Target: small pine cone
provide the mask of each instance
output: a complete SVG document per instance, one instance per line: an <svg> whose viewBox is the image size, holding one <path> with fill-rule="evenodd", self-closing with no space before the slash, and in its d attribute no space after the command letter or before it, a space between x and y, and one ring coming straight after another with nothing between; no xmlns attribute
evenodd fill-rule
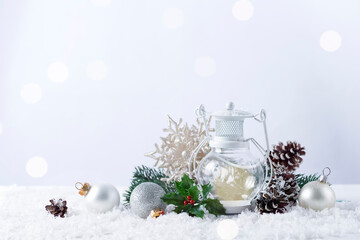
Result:
<svg viewBox="0 0 360 240"><path fill-rule="evenodd" d="M67 202L60 199L56 201L54 200L56 199L52 199L48 201L50 201L51 205L46 205L45 208L48 212L52 214L56 217L61 216L59 217L64 218L68 208L66 205Z"/></svg>
<svg viewBox="0 0 360 240"><path fill-rule="evenodd" d="M266 213L284 213L288 210L286 210L286 205L287 207L288 203L285 198L276 197L276 196L266 192L261 192L258 197L256 201L256 206L258 210L261 214Z"/></svg>
<svg viewBox="0 0 360 240"><path fill-rule="evenodd" d="M293 172L298 168L302 161L303 160L301 156L305 155L305 148L303 147L299 144L295 142L288 141L286 145L285 145L281 142L277 145L273 146L273 150L270 153L270 158L272 162L275 172Z"/></svg>
<svg viewBox="0 0 360 240"><path fill-rule="evenodd" d="M284 173L282 174L274 175L267 189L259 194L259 197L257 198L256 205L261 214L266 213L285 213L289 207L296 205L297 200L299 195L300 188L295 180L295 175L293 174Z"/></svg>
<svg viewBox="0 0 360 240"><path fill-rule="evenodd" d="M276 188L278 192L278 194L281 198L285 198L288 202L288 207L290 207L296 205L296 204L299 194L300 189L297 182L295 180L295 175L293 174L283 173L285 174L280 174L276 176Z"/></svg>

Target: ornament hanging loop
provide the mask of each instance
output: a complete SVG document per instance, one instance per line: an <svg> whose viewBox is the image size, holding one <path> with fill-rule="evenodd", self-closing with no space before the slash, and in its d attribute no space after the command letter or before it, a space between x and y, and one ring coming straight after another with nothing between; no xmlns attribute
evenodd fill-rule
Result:
<svg viewBox="0 0 360 240"><path fill-rule="evenodd" d="M329 167L325 167L323 170L323 175L328 176L331 174L331 169ZM325 173L327 169L328 173L327 174Z"/></svg>
<svg viewBox="0 0 360 240"><path fill-rule="evenodd" d="M87 195L90 190L91 187L89 183L86 183L82 184L81 182L77 182L76 184L75 182L75 187L78 191L79 189L79 193L82 197L83 196Z"/></svg>
<svg viewBox="0 0 360 240"><path fill-rule="evenodd" d="M321 182L326 183L327 181L328 176L331 174L331 169L329 167L325 167L322 172L322 175L319 180Z"/></svg>
<svg viewBox="0 0 360 240"><path fill-rule="evenodd" d="M75 188L78 190L82 190L83 186L84 185L80 182L76 182L75 184ZM80 185L80 186L79 187L79 185Z"/></svg>

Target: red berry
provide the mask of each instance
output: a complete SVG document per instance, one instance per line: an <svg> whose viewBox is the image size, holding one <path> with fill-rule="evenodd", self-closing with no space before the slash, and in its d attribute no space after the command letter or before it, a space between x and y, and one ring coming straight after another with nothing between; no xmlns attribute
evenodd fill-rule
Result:
<svg viewBox="0 0 360 240"><path fill-rule="evenodd" d="M192 197L191 196L187 196L187 199L190 200L191 200Z"/></svg>
<svg viewBox="0 0 360 240"><path fill-rule="evenodd" d="M195 204L195 201L194 200L190 200L190 204L193 204L191 205Z"/></svg>
<svg viewBox="0 0 360 240"><path fill-rule="evenodd" d="M184 205L187 205L188 203L188 201L184 201Z"/></svg>
<svg viewBox="0 0 360 240"><path fill-rule="evenodd" d="M162 211L161 214L164 215L164 211Z"/></svg>

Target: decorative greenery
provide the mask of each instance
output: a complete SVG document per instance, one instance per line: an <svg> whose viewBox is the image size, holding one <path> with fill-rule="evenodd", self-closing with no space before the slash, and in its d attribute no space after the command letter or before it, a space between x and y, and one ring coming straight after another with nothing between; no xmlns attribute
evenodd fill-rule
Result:
<svg viewBox="0 0 360 240"><path fill-rule="evenodd" d="M130 187L129 188L124 194L125 200L125 205L129 205L130 201L130 197L132 192L135 188L137 186L142 183L147 182L152 182L157 184L163 188L166 193L174 192L175 190L174 183L173 181L168 183L164 181L162 181L163 178L167 178L168 177L163 171L152 168L143 165L139 167L136 167L133 176Z"/></svg>
<svg viewBox="0 0 360 240"><path fill-rule="evenodd" d="M295 180L298 184L300 188L301 189L304 185L308 183L308 182L315 181L319 180L320 176L318 173L315 173L313 174L308 175L304 174L296 174L295 176Z"/></svg>
<svg viewBox="0 0 360 240"><path fill-rule="evenodd" d="M190 216L203 218L204 214L204 208L210 213L216 216L225 214L225 209L218 199L214 199L208 198L210 192L212 188L211 184L206 184L201 186L201 192L192 179L190 179L185 173L180 182L176 181L175 184L176 192L171 192L163 196L162 200L168 204L172 204L176 206L174 210L176 213L187 212Z"/></svg>

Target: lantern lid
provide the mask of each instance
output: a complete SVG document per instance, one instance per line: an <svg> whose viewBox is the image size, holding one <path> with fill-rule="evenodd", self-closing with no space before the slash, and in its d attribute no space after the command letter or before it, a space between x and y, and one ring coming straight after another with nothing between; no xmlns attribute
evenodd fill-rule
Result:
<svg viewBox="0 0 360 240"><path fill-rule="evenodd" d="M254 117L254 114L251 113L246 111L234 109L235 107L234 103L232 102L230 102L226 104L226 110L224 111L220 111L212 113L210 115L217 119L232 120L241 120L246 118L250 118Z"/></svg>
<svg viewBox="0 0 360 240"><path fill-rule="evenodd" d="M248 112L240 110L235 110L233 101L226 104L226 111L215 112L209 115L214 116L215 124L215 136L213 136L210 142L210 147L221 148L248 148L249 144L244 138L243 131L243 127L244 119L254 117L254 115Z"/></svg>

